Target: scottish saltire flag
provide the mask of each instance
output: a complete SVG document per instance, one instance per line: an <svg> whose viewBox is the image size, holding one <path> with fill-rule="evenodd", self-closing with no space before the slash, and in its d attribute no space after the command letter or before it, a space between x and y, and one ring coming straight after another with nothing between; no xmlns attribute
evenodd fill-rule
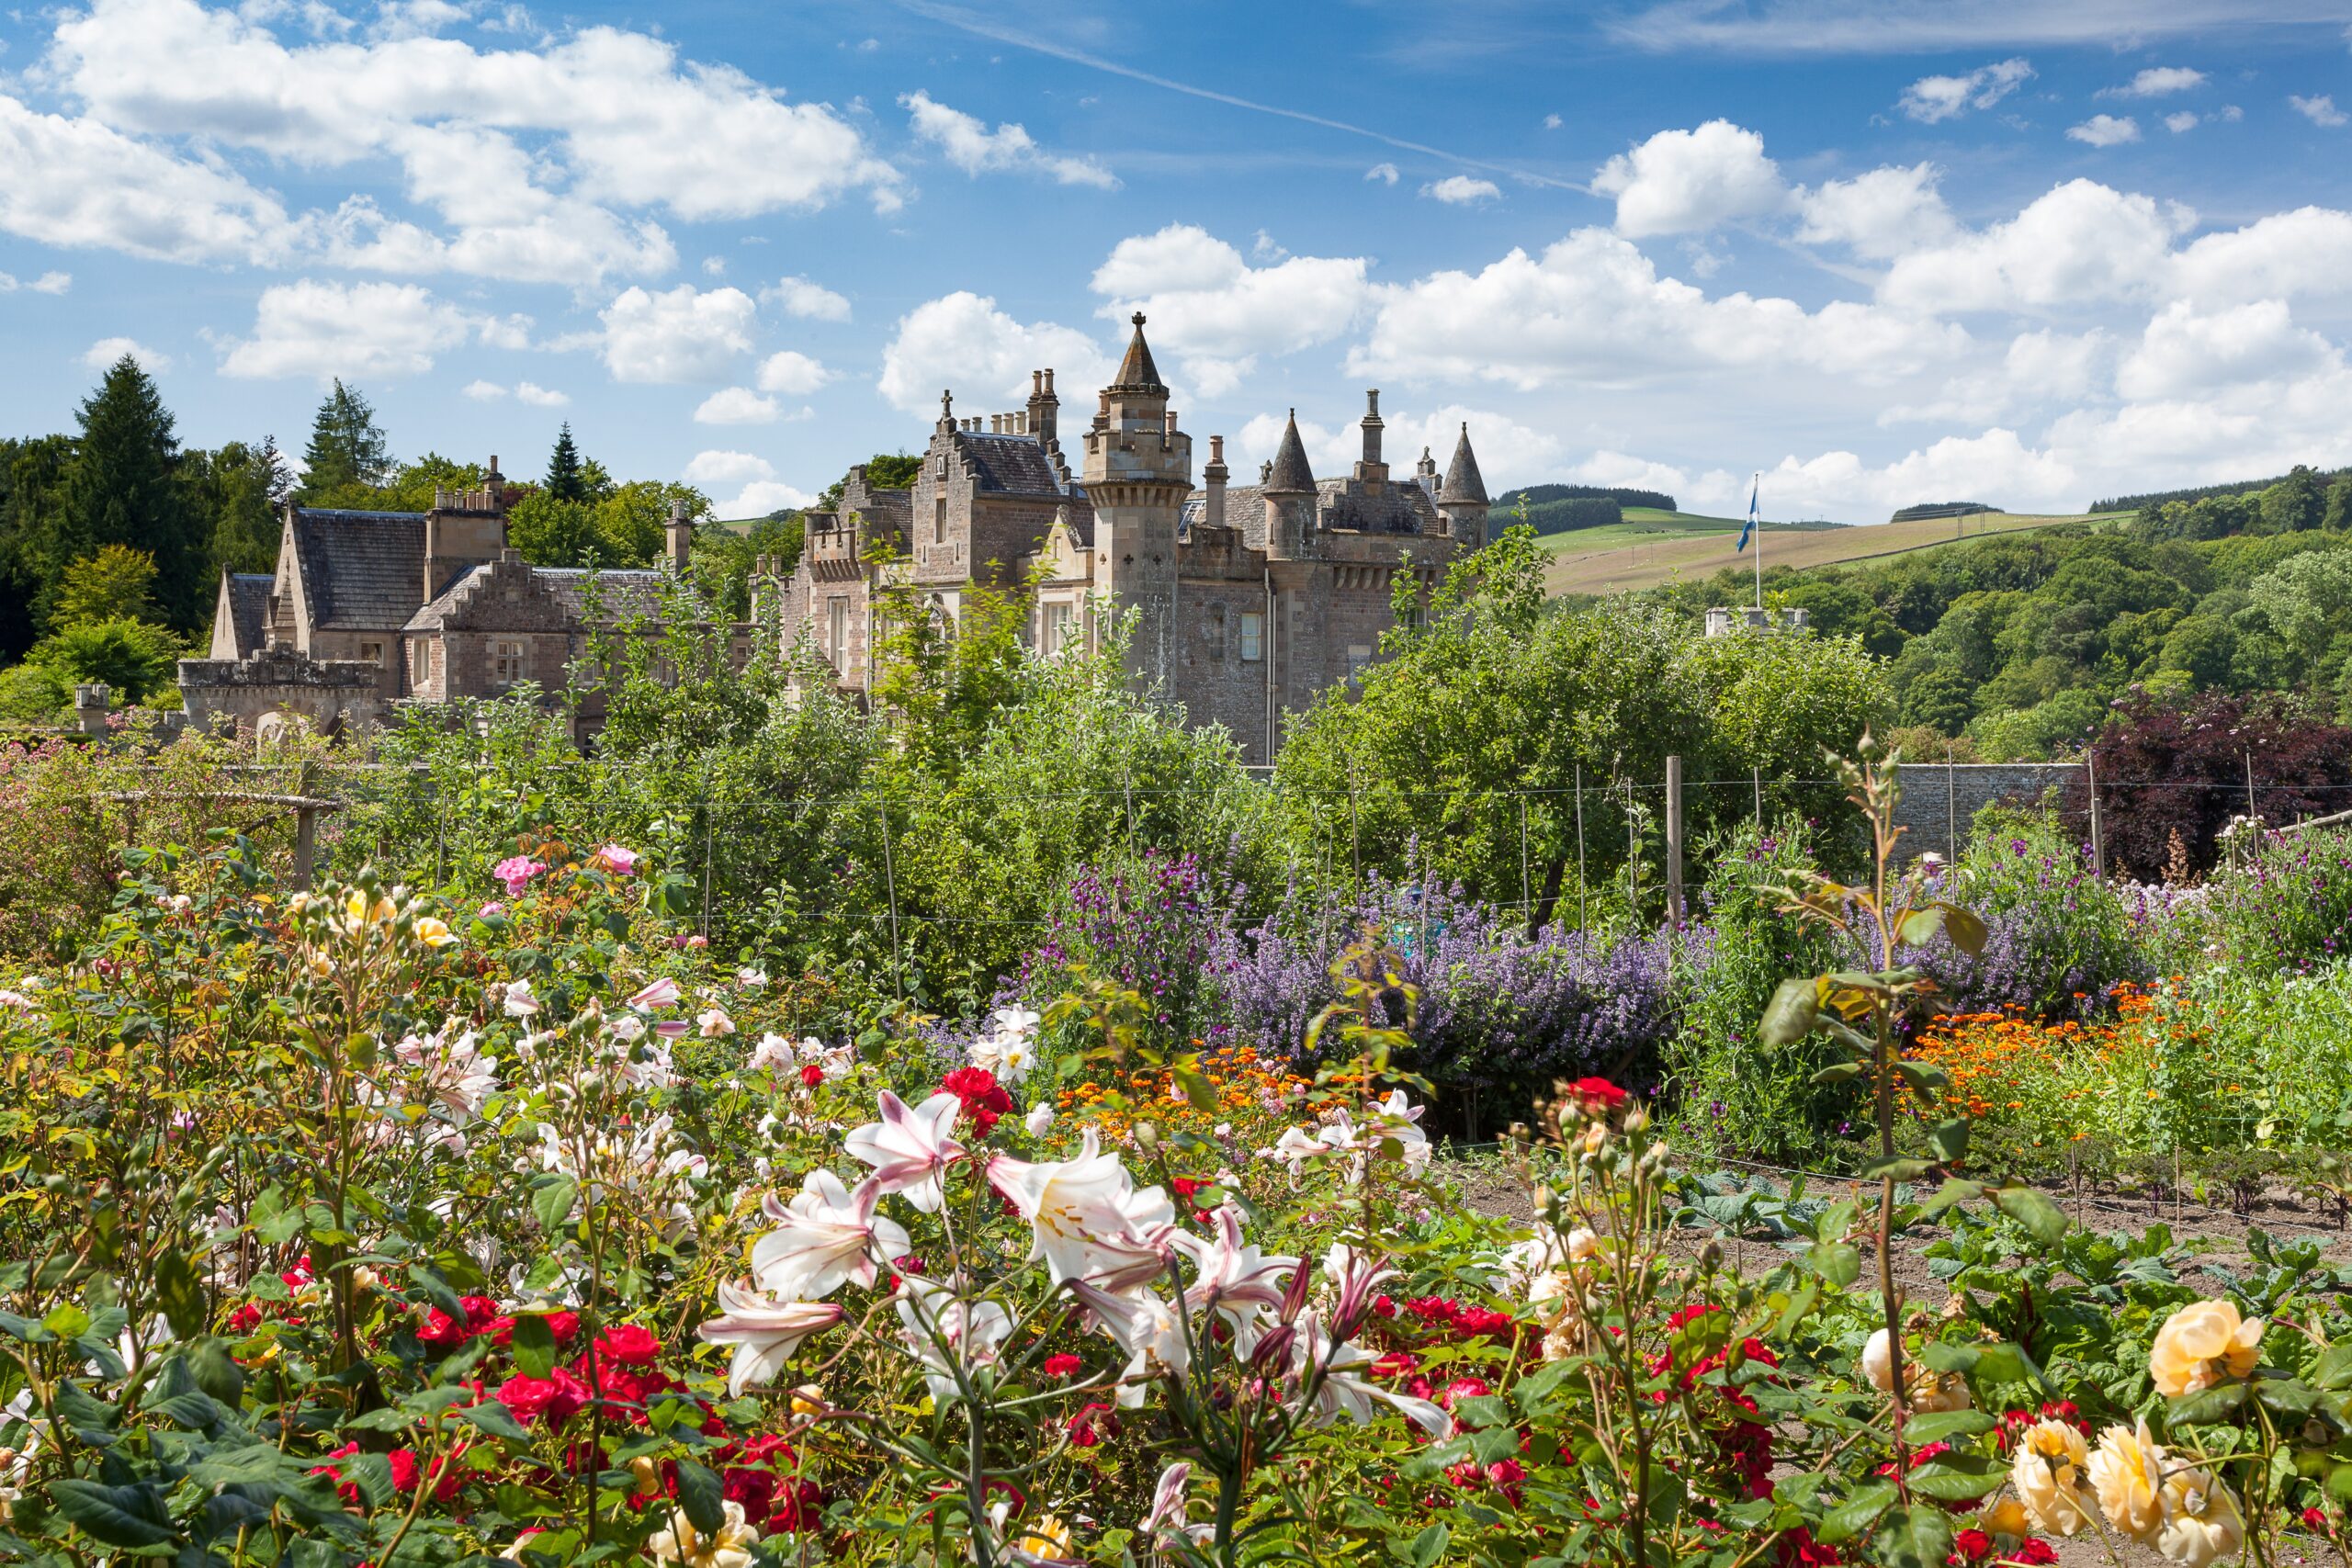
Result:
<svg viewBox="0 0 2352 1568"><path fill-rule="evenodd" d="M1751 502L1747 520L1738 537L1736 547L1736 552L1744 552L1758 524L1758 496L1760 490L1760 475L1751 491Z"/></svg>

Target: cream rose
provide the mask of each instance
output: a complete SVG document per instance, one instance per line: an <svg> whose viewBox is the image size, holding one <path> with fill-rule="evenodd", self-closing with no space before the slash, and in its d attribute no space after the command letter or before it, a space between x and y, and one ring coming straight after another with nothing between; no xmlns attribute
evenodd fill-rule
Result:
<svg viewBox="0 0 2352 1568"><path fill-rule="evenodd" d="M2158 1392L2172 1398L2216 1385L2226 1378L2244 1378L2255 1369L2266 1324L2263 1319L2242 1320L2236 1307L2225 1301L2213 1300L2190 1303L2173 1314L2159 1330L2149 1355L2150 1371Z"/></svg>
<svg viewBox="0 0 2352 1568"><path fill-rule="evenodd" d="M2152 1440L2143 1417L2133 1429L2113 1425L2102 1432L2098 1449L2089 1457L2087 1470L2100 1507L2111 1529L2144 1544L2153 1545L2164 1521L2163 1474L2165 1450Z"/></svg>
<svg viewBox="0 0 2352 1568"><path fill-rule="evenodd" d="M2164 1519L2154 1541L2157 1551L2168 1560L2189 1568L2203 1568L2221 1558L2236 1555L2244 1540L2244 1525L2234 1499L2219 1481L2202 1470L2186 1469L2168 1476L2163 1485Z"/></svg>
<svg viewBox="0 0 2352 1568"><path fill-rule="evenodd" d="M1871 1333L1863 1348L1860 1362L1863 1374L1871 1386L1883 1393L1892 1394L1894 1389L1890 1337L1887 1330L1883 1327Z"/></svg>
<svg viewBox="0 0 2352 1568"><path fill-rule="evenodd" d="M2090 1498L2083 1488L2089 1458L2086 1439L2072 1425L2044 1418L2021 1435L2012 1466L2012 1480L2027 1515L2036 1530L2071 1537L2090 1523Z"/></svg>

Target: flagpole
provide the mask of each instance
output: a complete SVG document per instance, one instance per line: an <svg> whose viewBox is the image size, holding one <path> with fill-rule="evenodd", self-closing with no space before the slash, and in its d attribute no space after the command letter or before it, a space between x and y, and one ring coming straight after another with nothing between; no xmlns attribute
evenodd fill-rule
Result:
<svg viewBox="0 0 2352 1568"><path fill-rule="evenodd" d="M1757 525L1755 569L1755 580L1756 609L1761 612L1761 537L1760 517L1758 517ZM1760 489L1760 470L1754 475L1751 500L1751 514L1756 516Z"/></svg>

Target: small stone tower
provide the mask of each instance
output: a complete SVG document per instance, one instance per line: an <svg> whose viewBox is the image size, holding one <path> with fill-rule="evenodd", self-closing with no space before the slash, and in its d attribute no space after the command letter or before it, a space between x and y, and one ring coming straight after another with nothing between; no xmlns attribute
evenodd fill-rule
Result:
<svg viewBox="0 0 2352 1568"><path fill-rule="evenodd" d="M506 544L503 475L499 472L497 457L492 456L481 490L435 490L433 507L425 518L422 603L430 603L443 592L469 567L491 564L501 558Z"/></svg>
<svg viewBox="0 0 2352 1568"><path fill-rule="evenodd" d="M1138 612L1138 622L1129 657L1131 670L1151 681L1166 682L1175 659L1178 531L1181 510L1192 488L1190 438L1181 432L1143 333L1144 315L1133 315L1134 333L1114 383L1103 389L1102 404L1084 437L1082 480L1095 516L1096 587L1111 594L1113 613Z"/></svg>
<svg viewBox="0 0 2352 1568"><path fill-rule="evenodd" d="M1275 558L1298 558L1306 555L1316 523L1316 484L1296 423L1295 408L1290 414L1276 455L1262 477L1261 488L1266 517L1266 542L1269 556Z"/></svg>
<svg viewBox="0 0 2352 1568"><path fill-rule="evenodd" d="M1476 548L1487 543L1487 525L1489 500L1467 433L1465 421L1437 498L1437 506L1451 536Z"/></svg>

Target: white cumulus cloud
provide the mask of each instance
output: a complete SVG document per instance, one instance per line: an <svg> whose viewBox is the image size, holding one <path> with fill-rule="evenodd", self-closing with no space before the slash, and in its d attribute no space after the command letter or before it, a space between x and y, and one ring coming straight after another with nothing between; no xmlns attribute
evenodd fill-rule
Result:
<svg viewBox="0 0 2352 1568"><path fill-rule="evenodd" d="M1660 131L1627 153L1613 156L1594 175L1594 191L1615 197L1617 231L1633 238L1692 231L1777 212L1787 203L1788 192L1775 163L1765 154L1761 135L1724 119L1714 119L1693 130Z"/></svg>
<svg viewBox="0 0 2352 1568"><path fill-rule="evenodd" d="M756 305L750 296L732 287L699 291L687 283L659 293L634 286L618 296L602 311L604 358L616 381L668 384L716 381L724 378L741 355L750 352Z"/></svg>
<svg viewBox="0 0 2352 1568"><path fill-rule="evenodd" d="M1024 323L998 309L995 299L963 289L919 305L900 318L884 353L876 388L890 404L909 412L937 413L941 390L954 388L982 411L1007 406L1026 397L1032 369L1055 368L1063 383L1074 389L1106 385L1115 364L1087 333L1051 322Z"/></svg>
<svg viewBox="0 0 2352 1568"><path fill-rule="evenodd" d="M1883 166L1849 179L1827 181L1815 188L1799 187L1793 199L1802 221L1796 237L1808 243L1842 243L1862 257L1882 261L1949 238L1957 231L1954 220L1937 187L1938 172L1932 164L1924 163L1908 167Z"/></svg>
<svg viewBox="0 0 2352 1568"><path fill-rule="evenodd" d="M127 336L112 336L96 341L81 355L81 363L91 368L104 371L127 355L134 359L152 375L167 372L173 362L170 356L155 351Z"/></svg>
<svg viewBox="0 0 2352 1568"><path fill-rule="evenodd" d="M2101 149L2138 141L2142 137L2137 120L2131 116L2118 117L2101 113L2069 128L2065 133L2068 138Z"/></svg>
<svg viewBox="0 0 2352 1568"><path fill-rule="evenodd" d="M1370 167L1363 177L1367 182L1379 183L1393 186L1398 183L1401 177L1399 169L1394 163L1381 162Z"/></svg>
<svg viewBox="0 0 2352 1568"><path fill-rule="evenodd" d="M377 282L345 284L307 278L266 288L258 299L252 334L231 344L220 367L223 375L241 378L379 378L420 375L431 369L439 355L479 334L493 340L502 333L502 324L441 299L420 285Z"/></svg>
<svg viewBox="0 0 2352 1568"><path fill-rule="evenodd" d="M761 301L775 300L790 317L845 322L851 318L852 309L850 300L842 295L802 276L794 276L780 279L775 285L761 291Z"/></svg>
<svg viewBox="0 0 2352 1568"><path fill-rule="evenodd" d="M1954 118L1972 108L1987 109L2015 91L2035 73L2023 57L1984 65L1965 73L1928 75L1913 83L1904 91L1898 105L1906 116L1923 123L1935 123Z"/></svg>
<svg viewBox="0 0 2352 1568"><path fill-rule="evenodd" d="M1121 240L1092 276L1091 288L1108 300L1097 313L1120 325L1139 310L1148 318L1147 333L1157 352L1175 355L1191 394L1218 398L1234 389L1255 367L1260 354L1286 354L1339 338L1357 321L1369 298L1365 258L1286 255L1271 265L1252 267L1238 248L1193 224L1172 224L1151 234Z"/></svg>
<svg viewBox="0 0 2352 1568"><path fill-rule="evenodd" d="M0 272L0 294L16 292L20 288L49 295L63 295L71 289L72 275L61 270L51 270L28 282L6 272Z"/></svg>
<svg viewBox="0 0 2352 1568"><path fill-rule="evenodd" d="M2343 127L2350 118L2336 107L2331 95L2307 96L2290 95L2289 101L2291 107L2318 127L2329 128Z"/></svg>
<svg viewBox="0 0 2352 1568"><path fill-rule="evenodd" d="M712 394L696 408L693 416L695 423L712 424L760 424L775 423L781 414L781 408L775 399L740 386L724 389Z"/></svg>
<svg viewBox="0 0 2352 1568"><path fill-rule="evenodd" d="M770 355L761 364L756 379L761 391L795 396L806 395L821 388L835 378L835 373L816 359L796 351L783 350Z"/></svg>
<svg viewBox="0 0 2352 1568"><path fill-rule="evenodd" d="M2207 81L2206 73L2196 69L2182 67L2152 67L2139 71L2129 85L2103 90L2102 96L2146 98L2171 95L2199 86Z"/></svg>
<svg viewBox="0 0 2352 1568"><path fill-rule="evenodd" d="M938 102L922 89L900 96L899 105L909 110L912 128L918 139L937 146L951 164L972 175L1002 171L1032 171L1046 174L1061 184L1116 190L1120 183L1110 171L1093 159L1050 153L1041 148L1021 124L1006 121L991 131L981 118Z"/></svg>
<svg viewBox="0 0 2352 1568"><path fill-rule="evenodd" d="M1500 198L1500 188L1492 180L1456 174L1421 186L1422 195L1449 205L1473 205Z"/></svg>

